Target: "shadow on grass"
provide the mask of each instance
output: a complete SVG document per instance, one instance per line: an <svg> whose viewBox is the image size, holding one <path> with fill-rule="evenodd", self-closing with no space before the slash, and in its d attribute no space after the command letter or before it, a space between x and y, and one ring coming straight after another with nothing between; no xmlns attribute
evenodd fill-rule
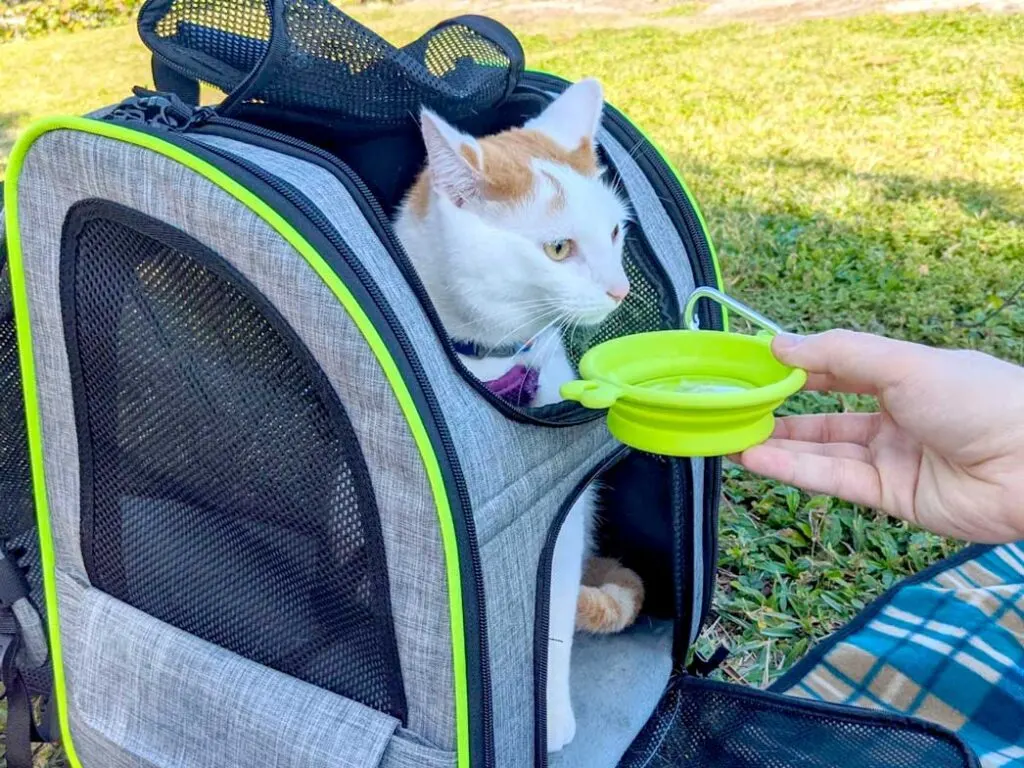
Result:
<svg viewBox="0 0 1024 768"><path fill-rule="evenodd" d="M0 111L0 158L6 158L9 154L19 134L19 130L18 126L22 120L28 113L24 111L8 112Z"/></svg>
<svg viewBox="0 0 1024 768"><path fill-rule="evenodd" d="M1019 190L998 187L959 178L924 179L906 174L890 173L856 172L827 158L788 158L756 160L756 165L815 172L837 179L846 178L866 182L875 186L886 200L910 202L932 199L949 199L957 203L966 214L976 216L984 212L990 219L1001 222L1024 223L1024 197Z"/></svg>
<svg viewBox="0 0 1024 768"><path fill-rule="evenodd" d="M928 179L900 173L856 172L828 159L774 158L754 157L740 163L755 175L770 168L782 171L787 182L813 189L828 186L831 181L862 182L870 191L847 215L785 198L728 196L702 201L721 253L728 290L791 329L808 332L841 326L937 345L978 347L1016 362L1024 362L1024 314L1018 249L1024 246L1024 198L1018 190L959 178ZM702 177L713 190L717 175L735 175L736 169L688 165L688 172ZM964 215L941 213L950 204ZM929 203L937 200L945 203L939 209Z"/></svg>

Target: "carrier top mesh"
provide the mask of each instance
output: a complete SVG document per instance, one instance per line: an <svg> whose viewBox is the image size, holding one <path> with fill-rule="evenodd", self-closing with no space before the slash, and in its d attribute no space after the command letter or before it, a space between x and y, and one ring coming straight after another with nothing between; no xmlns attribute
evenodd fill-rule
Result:
<svg viewBox="0 0 1024 768"><path fill-rule="evenodd" d="M504 100L515 87L523 65L523 51L513 35L497 22L478 16L464 16L442 23L403 48L395 47L324 0L285 0L273 3L256 0L149 0L138 18L141 36L157 57L188 77L215 85L226 92L244 89L244 99L275 108L297 110L347 132L365 132L403 125L425 105L453 121L487 110Z"/></svg>

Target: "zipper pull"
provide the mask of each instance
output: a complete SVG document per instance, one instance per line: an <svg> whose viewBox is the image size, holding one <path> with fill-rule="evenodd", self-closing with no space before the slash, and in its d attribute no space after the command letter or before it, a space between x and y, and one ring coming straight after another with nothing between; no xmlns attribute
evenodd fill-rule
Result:
<svg viewBox="0 0 1024 768"><path fill-rule="evenodd" d="M175 131L183 131L204 123L216 114L213 107L194 108L186 104L175 94L152 91L138 86L133 89L134 96L127 98L104 117L104 119L139 123Z"/></svg>

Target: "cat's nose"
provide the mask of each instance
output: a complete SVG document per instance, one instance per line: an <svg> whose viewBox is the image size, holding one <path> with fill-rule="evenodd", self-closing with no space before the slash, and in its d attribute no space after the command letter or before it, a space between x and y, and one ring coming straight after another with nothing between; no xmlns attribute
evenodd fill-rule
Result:
<svg viewBox="0 0 1024 768"><path fill-rule="evenodd" d="M621 303L627 296L630 290L630 286L628 282L617 285L614 285L607 291L607 295L617 303Z"/></svg>

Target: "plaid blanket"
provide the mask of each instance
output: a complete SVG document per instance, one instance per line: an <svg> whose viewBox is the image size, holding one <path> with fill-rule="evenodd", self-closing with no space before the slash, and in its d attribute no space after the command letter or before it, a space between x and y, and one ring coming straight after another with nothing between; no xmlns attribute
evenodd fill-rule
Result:
<svg viewBox="0 0 1024 768"><path fill-rule="evenodd" d="M1024 768L1024 542L996 547L969 547L957 555L908 580L867 608L854 622L824 642L772 687L774 691L818 700L878 709L927 719L955 731L974 750L984 768L1008 767Z"/></svg>

